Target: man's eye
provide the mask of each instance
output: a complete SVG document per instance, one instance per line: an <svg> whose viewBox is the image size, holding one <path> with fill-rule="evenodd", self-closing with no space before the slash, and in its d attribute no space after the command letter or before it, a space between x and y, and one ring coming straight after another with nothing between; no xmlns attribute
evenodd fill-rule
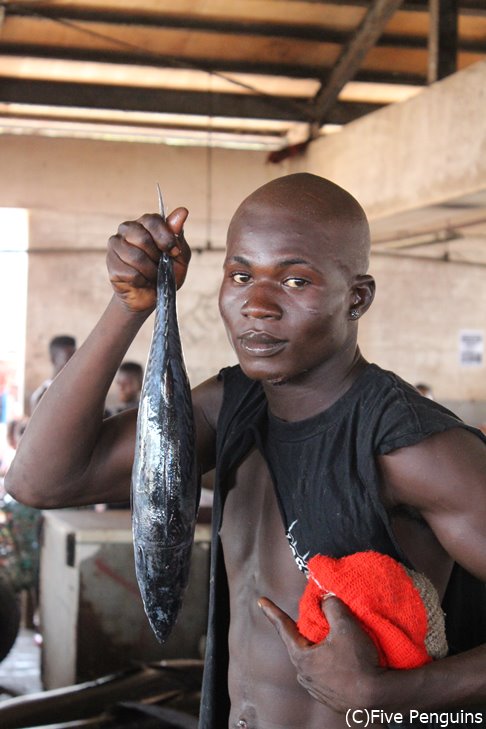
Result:
<svg viewBox="0 0 486 729"><path fill-rule="evenodd" d="M292 278L288 278L284 281L285 285L291 288L302 288L305 286L309 283L306 279L294 277L290 277Z"/></svg>
<svg viewBox="0 0 486 729"><path fill-rule="evenodd" d="M248 283L250 279L250 275L246 273L240 273L236 272L231 274L231 277L235 283L239 284L243 284Z"/></svg>

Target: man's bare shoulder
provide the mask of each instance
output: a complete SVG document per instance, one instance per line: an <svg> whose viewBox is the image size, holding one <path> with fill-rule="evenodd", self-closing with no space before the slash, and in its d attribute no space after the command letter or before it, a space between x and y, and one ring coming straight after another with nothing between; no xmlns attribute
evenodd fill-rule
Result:
<svg viewBox="0 0 486 729"><path fill-rule="evenodd" d="M418 444L398 449L378 458L387 506L404 505L417 509L428 524L450 556L478 576L486 578L486 533L483 526L486 521L486 443L481 436L463 427L457 427L428 437Z"/></svg>
<svg viewBox="0 0 486 729"><path fill-rule="evenodd" d="M397 449L379 457L381 469L391 486L393 495L396 500L415 501L419 503L428 498L435 500L438 493L445 497L449 490L457 496L458 490L464 495L466 489L478 481L484 482L486 461L486 440L479 434L460 426L428 436L417 444Z"/></svg>

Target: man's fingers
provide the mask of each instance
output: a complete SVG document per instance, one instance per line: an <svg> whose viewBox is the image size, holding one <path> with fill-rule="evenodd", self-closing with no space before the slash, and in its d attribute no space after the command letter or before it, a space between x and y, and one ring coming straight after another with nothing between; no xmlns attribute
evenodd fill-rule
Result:
<svg viewBox="0 0 486 729"><path fill-rule="evenodd" d="M329 624L330 633L337 632L348 632L358 627L358 621L343 601L333 595L325 596L321 603L321 608Z"/></svg>
<svg viewBox="0 0 486 729"><path fill-rule="evenodd" d="M167 218L167 223L175 235L178 236L182 233L184 224L190 212L185 208L183 207L179 207L172 211Z"/></svg>
<svg viewBox="0 0 486 729"><path fill-rule="evenodd" d="M355 642L356 645L358 640L366 651L367 649L370 660L376 662L378 659L378 648L373 641L369 634L367 634L358 618L352 612L343 601L333 596L322 600L321 607L329 624L329 633L326 639L332 642L340 637L344 637Z"/></svg>
<svg viewBox="0 0 486 729"><path fill-rule="evenodd" d="M189 213L187 209L183 207L178 207L167 217L167 223L176 237L175 245L171 249L171 254L187 264L189 263L191 256L191 251L184 236L184 225Z"/></svg>
<svg viewBox="0 0 486 729"><path fill-rule="evenodd" d="M261 597L258 602L265 615L275 628L289 651L289 653L296 648L305 648L313 644L300 634L294 621L290 616L283 611L268 598Z"/></svg>
<svg viewBox="0 0 486 729"><path fill-rule="evenodd" d="M353 616L351 612L344 602L334 595L332 593L324 596L321 602L321 608L330 624L341 618L353 620Z"/></svg>

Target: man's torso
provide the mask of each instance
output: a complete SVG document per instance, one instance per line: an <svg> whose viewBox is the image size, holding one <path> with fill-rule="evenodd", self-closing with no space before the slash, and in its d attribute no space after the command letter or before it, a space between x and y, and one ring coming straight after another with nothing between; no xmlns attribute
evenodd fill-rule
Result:
<svg viewBox="0 0 486 729"><path fill-rule="evenodd" d="M306 583L304 575L299 569L300 557L327 552L330 534L322 534L323 549L319 549L319 534L312 533L312 549L309 553L305 542L300 542L293 555L289 545L292 540L292 513L285 515L275 495L276 488L263 455L265 448L260 439L260 451L253 440L253 448L234 462L230 471L224 474L223 512L219 534L223 550L230 597L229 662L228 683L231 705L229 728L266 729L277 726L281 729L320 729L345 726L345 716L336 715L308 695L296 681L296 673L284 645L258 606L258 598L263 595L270 598L294 619L297 615L299 600ZM354 540L349 552L376 548L393 556L400 556L434 580L430 570L439 563L444 571L444 560L448 560L425 523L406 510L397 509L395 504L389 512L373 500L368 507L367 521L379 542L378 546L369 541L368 524L362 531L363 539ZM380 499L382 492L376 458L369 441L365 462L374 462L364 479L366 488L372 487ZM341 485L345 502L350 503L348 490L364 486L348 476ZM344 528L336 512L336 519L330 519L327 532L334 526L344 534L351 534L344 515ZM234 410L246 417L244 401L240 401ZM311 508L308 524L315 530L320 514L313 521ZM238 441L233 430L229 451ZM369 417L366 413L361 429L369 427ZM421 553L432 554L432 559L421 561ZM317 483L315 488L325 488L325 484ZM325 508L325 498L319 509Z"/></svg>

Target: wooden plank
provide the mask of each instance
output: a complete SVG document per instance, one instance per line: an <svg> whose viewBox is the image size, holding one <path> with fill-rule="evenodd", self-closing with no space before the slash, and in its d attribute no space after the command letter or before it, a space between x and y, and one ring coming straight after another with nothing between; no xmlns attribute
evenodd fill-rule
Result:
<svg viewBox="0 0 486 729"><path fill-rule="evenodd" d="M117 64L131 64L135 63L139 66L151 66L162 68L190 69L212 73L244 73L283 76L299 79L319 79L323 72L323 66L310 64L305 58L304 63L274 62L255 58L251 60L236 60L213 57L205 58L200 57L184 58L173 55L169 56L162 53L140 52L135 56L128 51L99 49L95 48L67 48L60 45L41 46L24 40L17 44L4 43L0 36L0 54L5 55L36 58L102 62ZM358 71L353 80L359 81L394 84L426 85L426 69L422 72L413 72L407 67L406 71L394 69L381 63L375 67L363 68Z"/></svg>
<svg viewBox="0 0 486 729"><path fill-rule="evenodd" d="M327 0L317 6L302 0L296 3L285 0L230 0L217 0L205 0L201 3L196 0L167 0L139 1L135 3L131 0L124 2L118 0L70 0L66 2L37 0L34 4L28 3L25 12L54 13L68 17L72 13L96 14L102 12L108 14L135 15L151 20L165 14L184 17L190 22L197 19L216 20L249 23L286 23L290 26L307 25L318 25L323 22L337 30L349 31L358 23L364 12L363 5L355 2L339 3Z"/></svg>
<svg viewBox="0 0 486 729"><path fill-rule="evenodd" d="M355 75L368 51L372 48L383 31L385 25L401 4L403 0L376 0L371 7L358 28L352 40L342 52L336 64L314 99L314 111L317 122L311 132L311 136L317 136L317 127L323 124L327 114L336 101L340 92L347 82Z"/></svg>
<svg viewBox="0 0 486 729"><path fill-rule="evenodd" d="M287 17L276 17L271 20L261 21L250 16L244 19L181 13L166 13L148 14L141 9L129 12L105 7L99 9L82 6L50 6L39 8L39 5L9 5L4 8L6 16L10 21L17 17L30 18L39 22L43 20L62 21L78 21L82 23L95 23L110 26L124 25L134 28L170 28L198 32L208 32L218 34L245 35L250 39L259 36L287 38L291 40L316 40L322 42L344 44L362 19L362 13L356 16L354 24L337 27L334 23L332 17L308 18L303 10L298 22L290 22ZM415 11L403 13L404 5L395 15L386 31L377 42L387 45L411 47L427 45L428 29L428 16L423 12L419 14ZM475 28L478 20L482 20L484 26L485 6L482 18L477 10L473 17ZM476 42L484 41L484 35L481 27ZM332 6L326 4L326 11ZM467 42L467 37L463 37L463 41ZM467 19L463 14L462 21Z"/></svg>
<svg viewBox="0 0 486 729"><path fill-rule="evenodd" d="M311 122L310 108L299 99L223 93L182 92L173 90L93 84L72 83L3 78L0 82L0 101L7 103L50 105L54 107L68 107L180 114L215 117L236 117L244 119L268 119L295 122ZM349 102L341 102L333 111L330 123L345 124L381 107L381 105Z"/></svg>
<svg viewBox="0 0 486 729"><path fill-rule="evenodd" d="M429 42L428 44L429 54L427 79L429 84L446 77L457 71L458 39L458 0L429 0L430 14Z"/></svg>
<svg viewBox="0 0 486 729"><path fill-rule="evenodd" d="M91 23L107 27L130 26L134 33L140 33L145 28L162 30L166 29L179 30L184 33L191 32L196 34L207 33L218 35L246 36L245 44L252 44L253 39L258 37L273 38L283 38L293 42L304 41L319 41L321 45L325 43L342 46L347 43L352 29L338 29L322 23L307 24L303 22L291 24L285 18L278 22L263 22L232 20L175 14L145 15L139 11L131 13L70 7L48 7L41 10L23 5L8 5L6 12L10 25L15 18L30 18L32 23L37 22L36 37L40 43L44 42L41 32L46 31L46 43L50 40L49 26L45 28L47 21L62 23L68 22L74 24L79 22L83 32L87 32ZM426 48L428 41L428 26L426 22L405 24L403 20L399 23L397 13L392 26L377 39L376 44L399 49L404 48ZM481 52L484 48L484 29L486 25L485 21L478 27L477 18L473 24L478 36L469 38L461 33L459 40L460 46L465 50ZM222 38L223 44L228 38ZM10 29L6 28L7 37Z"/></svg>
<svg viewBox="0 0 486 729"><path fill-rule="evenodd" d="M238 20L175 13L167 14L161 13L148 15L138 11L124 12L114 9L93 9L74 7L47 7L40 10L36 7L21 5L7 5L6 12L9 18L17 16L52 20L102 24L115 27L119 25L131 26L137 28L179 29L183 31L206 32L217 34L246 35L250 43L252 37L262 36L267 37L279 37L295 40L312 40L341 44L346 41L349 31L307 23L291 24L283 19L278 22L258 22L252 19Z"/></svg>

